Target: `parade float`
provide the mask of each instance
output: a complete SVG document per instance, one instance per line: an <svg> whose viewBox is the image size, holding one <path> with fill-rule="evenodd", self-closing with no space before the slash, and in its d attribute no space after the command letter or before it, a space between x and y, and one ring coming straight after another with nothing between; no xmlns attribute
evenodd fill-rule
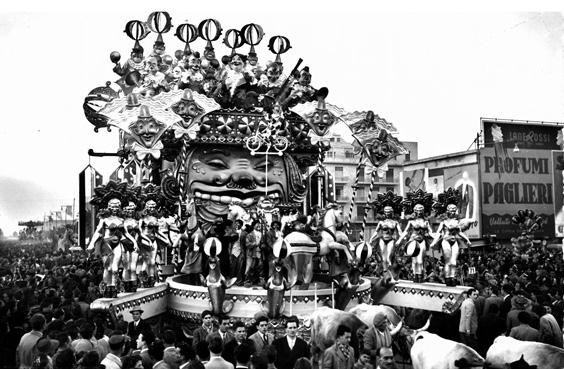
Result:
<svg viewBox="0 0 564 369"><path fill-rule="evenodd" d="M124 30L134 45L126 61L117 50L109 54L119 79L92 90L84 100L84 113L96 132L103 129L118 131L120 143L118 152L106 154L120 157L114 180L96 188L91 203L98 209L98 223L86 249L103 258L103 297L92 304L92 309L107 309L116 315L141 306L147 318L167 311L182 318L198 318L204 309L246 320L261 310L274 319L291 315L306 318L320 305L344 309L369 301L437 310L458 303L464 288L399 281L393 283L393 278L368 278L362 275L372 253L385 254L400 238L405 238L413 256L420 252L422 206L428 206L427 194L415 194L403 200L393 194L379 195L373 206L387 213L376 238L364 241L365 220L360 243L348 239L348 222L342 208L326 200L331 189L323 162L330 145L328 137L335 127L348 130L353 138L359 168L368 161L373 168L370 197L378 168L407 151L393 135L393 126L369 110L351 113L328 102L329 88L311 86L312 75L301 59L291 64L281 59L291 46L286 36L274 36L265 41L262 27L253 23L224 31L219 21L207 18L198 24L182 23L174 28L168 12L153 12L146 21L128 21ZM404 233L393 224L390 209L399 212L401 206L417 214ZM266 41L275 61L260 64L255 47ZM163 40L173 33L184 47L170 55ZM151 36L157 36L150 52L140 44ZM214 49L222 38L226 54L220 58ZM207 42L202 54L193 44L199 39ZM246 238L240 237L241 225L250 227ZM242 259L247 261L245 272L236 269ZM275 221L283 227L272 230ZM314 189L316 200L307 194ZM107 155L90 150L90 155ZM237 244L245 239L246 249Z"/></svg>

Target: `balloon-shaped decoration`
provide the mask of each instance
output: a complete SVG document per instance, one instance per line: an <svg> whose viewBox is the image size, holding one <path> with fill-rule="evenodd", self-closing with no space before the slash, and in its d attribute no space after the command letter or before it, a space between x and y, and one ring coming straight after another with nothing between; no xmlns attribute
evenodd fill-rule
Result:
<svg viewBox="0 0 564 369"><path fill-rule="evenodd" d="M241 32L243 38L243 42L251 46L250 53L249 51L249 56L256 56L255 46L259 44L262 40L264 36L264 32L261 26L257 24L251 23L242 27Z"/></svg>
<svg viewBox="0 0 564 369"><path fill-rule="evenodd" d="M128 22L125 27L124 31L128 37L137 42L145 38L150 32L149 28L147 27L146 23L137 20L133 20Z"/></svg>
<svg viewBox="0 0 564 369"><path fill-rule="evenodd" d="M186 44L184 50L185 54L191 54L192 52L190 48L190 43L194 42L198 37L199 35L197 27L194 25L189 23L185 23L178 26L175 35L179 39Z"/></svg>
<svg viewBox="0 0 564 369"><path fill-rule="evenodd" d="M205 48L206 51L210 51L213 50L212 41L218 40L222 33L222 30L220 22L214 19L206 19L199 24L198 29L199 36L203 39L207 41L207 44Z"/></svg>
<svg viewBox="0 0 564 369"><path fill-rule="evenodd" d="M155 46L164 47L164 43L163 39L162 34L167 32L172 28L171 18L168 12L157 11L150 14L146 23L150 30L158 34L157 41L156 39Z"/></svg>
<svg viewBox="0 0 564 369"><path fill-rule="evenodd" d="M111 62L114 63L114 64L119 62L121 58L121 54L117 51L113 51L112 53L111 51L110 58Z"/></svg>
<svg viewBox="0 0 564 369"><path fill-rule="evenodd" d="M161 11L157 11L150 14L147 20L147 25L151 31L160 34L170 31L172 25L171 21L171 17L168 12Z"/></svg>
<svg viewBox="0 0 564 369"><path fill-rule="evenodd" d="M274 37L270 38L268 47L271 52L277 55L276 56L275 62L282 64L281 60L280 55L288 51L291 47L289 39L284 36L272 36Z"/></svg>
<svg viewBox="0 0 564 369"><path fill-rule="evenodd" d="M223 42L227 47L231 48L231 55L234 55L236 53L235 50L240 47L244 44L244 40L239 30L234 29L230 29L228 30L227 30L224 37Z"/></svg>

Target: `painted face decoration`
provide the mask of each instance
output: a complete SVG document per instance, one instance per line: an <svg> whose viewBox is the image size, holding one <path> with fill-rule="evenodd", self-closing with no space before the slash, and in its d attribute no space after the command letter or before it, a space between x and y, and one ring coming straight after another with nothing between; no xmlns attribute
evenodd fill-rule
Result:
<svg viewBox="0 0 564 369"><path fill-rule="evenodd" d="M145 205L145 210L146 214L150 215L154 215L156 212L156 202L153 200L148 200Z"/></svg>
<svg viewBox="0 0 564 369"><path fill-rule="evenodd" d="M201 209L205 212L209 212L215 215L227 214L230 203L246 207L257 204L260 199L266 197L274 203L287 201L287 185L288 178L283 160L291 160L291 158L279 158L260 156L251 156L249 151L241 147L221 146L217 148L198 147L194 150L187 164L189 189L190 193L201 202L205 204ZM266 177L268 169L268 182Z"/></svg>
<svg viewBox="0 0 564 369"><path fill-rule="evenodd" d="M123 212L124 216L128 218L133 218L133 217L135 213L136 206L135 203L131 202L129 202L129 203L125 208L124 206Z"/></svg>
<svg viewBox="0 0 564 369"><path fill-rule="evenodd" d="M278 64L274 63L267 68L266 74L269 82L273 83L277 81L279 78L282 72L281 68Z"/></svg>
<svg viewBox="0 0 564 369"><path fill-rule="evenodd" d="M385 206L387 207L384 207L384 214L387 219L391 219L393 217L394 211L393 213L393 208L389 206Z"/></svg>
<svg viewBox="0 0 564 369"><path fill-rule="evenodd" d="M157 122L154 118L141 118L130 126L130 128L134 136L137 136L144 146L148 147L152 147L155 143L157 136L160 132L161 128Z"/></svg>
<svg viewBox="0 0 564 369"><path fill-rule="evenodd" d="M236 54L232 57L230 64L232 70L238 73L242 73L244 68L244 62L240 56Z"/></svg>
<svg viewBox="0 0 564 369"><path fill-rule="evenodd" d="M201 59L193 55L192 54L189 58L188 63L188 69L189 69L194 73L199 72L201 68Z"/></svg>

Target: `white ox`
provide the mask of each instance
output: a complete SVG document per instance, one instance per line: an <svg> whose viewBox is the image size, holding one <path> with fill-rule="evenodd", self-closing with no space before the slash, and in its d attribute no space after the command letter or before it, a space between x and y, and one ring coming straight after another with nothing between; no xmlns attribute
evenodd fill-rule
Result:
<svg viewBox="0 0 564 369"><path fill-rule="evenodd" d="M415 335L413 345L411 349L411 358L413 369L469 369L473 368L478 369L482 369L485 361L475 350L461 343L445 339L435 334L427 332L419 332Z"/></svg>
<svg viewBox="0 0 564 369"><path fill-rule="evenodd" d="M395 327L400 323L401 319L395 310L391 307L384 305L369 305L364 303L353 307L348 311L356 316L369 327L372 326L375 315L380 312L385 314L387 318Z"/></svg>
<svg viewBox="0 0 564 369"><path fill-rule="evenodd" d="M502 369L506 368L505 364L517 361L523 356L524 360L530 365L536 365L538 369L564 369L564 349L550 345L531 341L523 341L517 340L511 337L499 336L490 347L487 352L486 359L486 364L488 368L497 369Z"/></svg>

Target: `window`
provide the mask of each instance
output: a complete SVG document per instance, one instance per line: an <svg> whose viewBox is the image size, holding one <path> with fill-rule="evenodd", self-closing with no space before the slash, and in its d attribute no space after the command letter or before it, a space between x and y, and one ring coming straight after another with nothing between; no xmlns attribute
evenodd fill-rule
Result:
<svg viewBox="0 0 564 369"><path fill-rule="evenodd" d="M341 200L343 199L344 195L344 186L342 185L336 185L335 189L336 193L335 191L336 200L340 201Z"/></svg>
<svg viewBox="0 0 564 369"><path fill-rule="evenodd" d="M354 153L349 151L346 151L345 153L345 157L348 158L354 158Z"/></svg>
<svg viewBox="0 0 564 369"><path fill-rule="evenodd" d="M341 142L341 138L339 137L337 137L336 140L336 142Z"/></svg>
<svg viewBox="0 0 564 369"><path fill-rule="evenodd" d="M334 158L335 156L335 152L331 151L327 151L329 152L326 152L326 157L329 158Z"/></svg>
<svg viewBox="0 0 564 369"><path fill-rule="evenodd" d="M339 166L336 166L335 169L335 176L338 177L343 177L343 167Z"/></svg>
<svg viewBox="0 0 564 369"><path fill-rule="evenodd" d="M394 174L393 169L390 169L386 171L386 182L393 182L394 180Z"/></svg>
<svg viewBox="0 0 564 369"><path fill-rule="evenodd" d="M360 204L359 203L356 207L356 215L358 220L362 220L364 216L365 210L364 206Z"/></svg>
<svg viewBox="0 0 564 369"><path fill-rule="evenodd" d="M335 138L333 137L332 137L328 140L331 142L335 142Z"/></svg>
<svg viewBox="0 0 564 369"><path fill-rule="evenodd" d="M360 168L359 175L359 179L363 179L365 175L365 167L363 166L361 167Z"/></svg>
<svg viewBox="0 0 564 369"><path fill-rule="evenodd" d="M366 189L363 187L359 187L357 190L357 195L358 201L366 201Z"/></svg>
<svg viewBox="0 0 564 369"><path fill-rule="evenodd" d="M410 153L406 153L408 154L405 154L405 161L410 161Z"/></svg>

